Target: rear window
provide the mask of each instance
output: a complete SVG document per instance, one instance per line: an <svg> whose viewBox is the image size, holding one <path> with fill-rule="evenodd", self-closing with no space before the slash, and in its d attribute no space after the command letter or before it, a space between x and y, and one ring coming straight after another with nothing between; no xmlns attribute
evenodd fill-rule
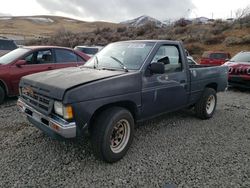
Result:
<svg viewBox="0 0 250 188"><path fill-rule="evenodd" d="M10 40L1 40L0 38L0 50L13 50L17 48L16 43L15 45L14 41Z"/></svg>
<svg viewBox="0 0 250 188"><path fill-rule="evenodd" d="M212 53L211 55L210 53L210 58L215 59L227 59L228 58L227 54L223 53Z"/></svg>
<svg viewBox="0 0 250 188"><path fill-rule="evenodd" d="M206 58L217 59L225 59L230 58L230 55L226 53L218 53L204 52L202 56L202 58Z"/></svg>

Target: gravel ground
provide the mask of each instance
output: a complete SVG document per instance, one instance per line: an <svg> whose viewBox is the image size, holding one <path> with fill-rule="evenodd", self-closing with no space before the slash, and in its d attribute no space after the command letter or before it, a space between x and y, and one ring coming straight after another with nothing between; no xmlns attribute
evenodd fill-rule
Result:
<svg viewBox="0 0 250 188"><path fill-rule="evenodd" d="M0 187L172 187L207 187L250 187L250 92L243 92L231 90L224 93L218 94L218 104L216 113L212 119L203 121L195 118L194 114L190 111L186 110L162 116L158 118L144 123L136 129L135 138L131 148L125 157L120 161L114 164L107 164L96 159L92 153L89 138L64 142L52 140L28 123L16 107L16 99L11 99L0 107Z"/></svg>

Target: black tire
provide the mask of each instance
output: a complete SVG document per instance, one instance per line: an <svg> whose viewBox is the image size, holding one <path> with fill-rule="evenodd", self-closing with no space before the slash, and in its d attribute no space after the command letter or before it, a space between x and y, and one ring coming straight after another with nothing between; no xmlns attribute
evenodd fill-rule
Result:
<svg viewBox="0 0 250 188"><path fill-rule="evenodd" d="M0 86L0 104L3 104L5 97L5 93L4 89Z"/></svg>
<svg viewBox="0 0 250 188"><path fill-rule="evenodd" d="M216 92L214 89L210 88L206 88L203 93L203 94L199 100L195 105L195 110L197 117L199 117L201 119L208 119L212 117L215 111L217 103L217 99ZM215 102L210 102L213 101Z"/></svg>
<svg viewBox="0 0 250 188"><path fill-rule="evenodd" d="M91 142L94 152L98 158L107 162L110 163L116 162L122 158L123 158L132 143L134 131L134 121L133 117L129 111L123 108L119 107L113 107L102 112L96 119L90 130L91 138ZM113 138L120 134L121 136L122 130L119 134L117 130L121 131L120 127L130 127L123 131L125 135L121 138ZM121 143L116 146L114 146L119 139ZM115 129L118 125L119 129ZM120 150L118 150L119 148L120 146Z"/></svg>

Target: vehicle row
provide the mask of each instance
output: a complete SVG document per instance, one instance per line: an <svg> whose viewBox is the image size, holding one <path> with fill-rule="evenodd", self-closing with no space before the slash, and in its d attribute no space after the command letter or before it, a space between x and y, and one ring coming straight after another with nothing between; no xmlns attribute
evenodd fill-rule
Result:
<svg viewBox="0 0 250 188"><path fill-rule="evenodd" d="M213 66L220 66L220 65L229 67L229 71L228 80L230 86L238 87L242 89L243 88L250 89L250 51L244 51L237 53L234 57L233 55L232 59L230 53L218 51L206 51L208 52L204 52L201 58L199 63L202 65Z"/></svg>

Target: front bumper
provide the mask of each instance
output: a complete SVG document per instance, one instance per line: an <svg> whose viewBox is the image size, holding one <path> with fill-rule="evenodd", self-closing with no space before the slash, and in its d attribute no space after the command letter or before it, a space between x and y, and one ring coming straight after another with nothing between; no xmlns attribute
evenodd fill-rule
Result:
<svg viewBox="0 0 250 188"><path fill-rule="evenodd" d="M76 136L76 123L74 122L68 122L61 118L57 116L53 116L49 117L45 115L42 114L30 106L25 103L20 97L17 102L17 104L21 111L26 115L28 120L35 126L50 136L50 137L58 139L63 138L75 138Z"/></svg>

